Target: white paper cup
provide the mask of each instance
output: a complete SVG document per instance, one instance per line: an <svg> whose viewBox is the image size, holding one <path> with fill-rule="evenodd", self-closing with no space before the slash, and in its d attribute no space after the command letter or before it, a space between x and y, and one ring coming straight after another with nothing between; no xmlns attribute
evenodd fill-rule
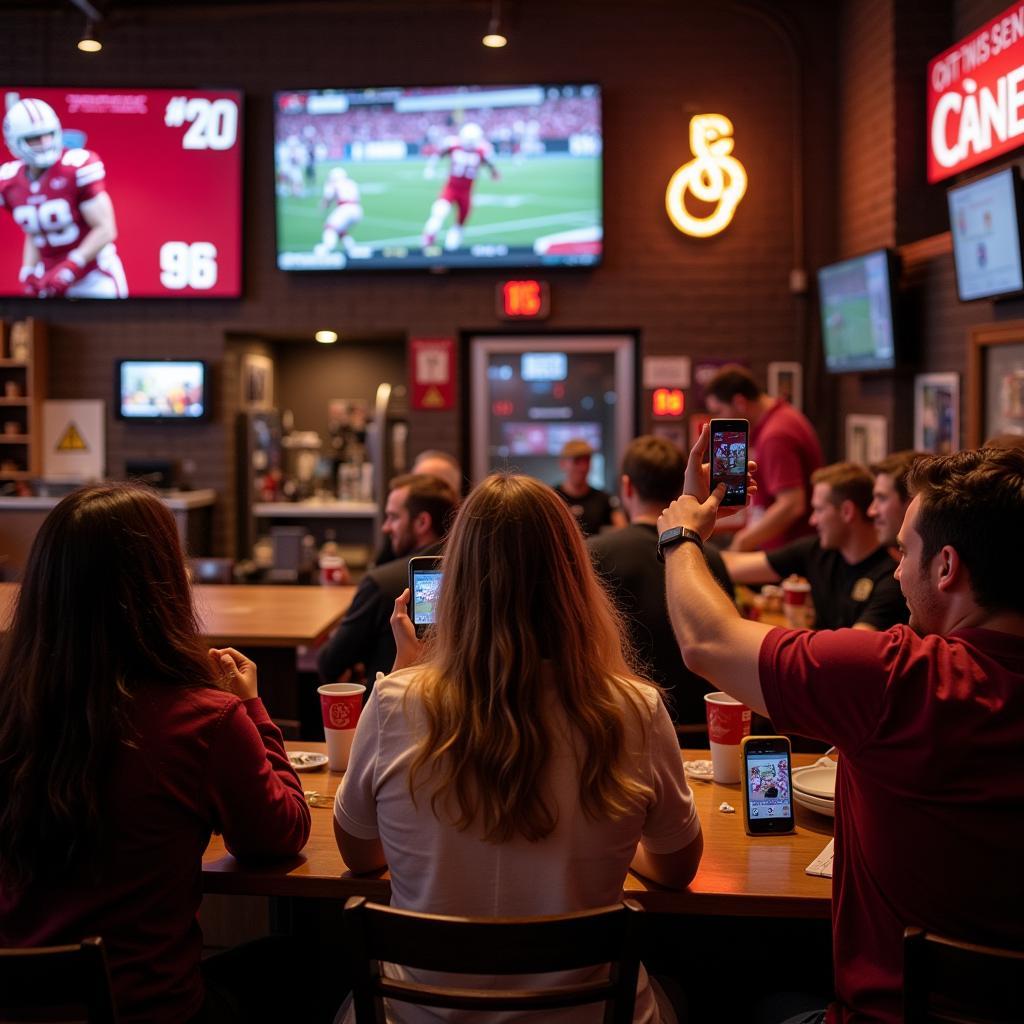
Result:
<svg viewBox="0 0 1024 1024"><path fill-rule="evenodd" d="M712 692L704 695L707 717L709 740L714 781L720 783L739 783L741 775L739 759L740 744L743 738L751 733L751 710L724 692Z"/></svg>
<svg viewBox="0 0 1024 1024"><path fill-rule="evenodd" d="M318 691L320 696L328 758L328 767L330 771L342 772L346 770L357 723L361 712L363 697L366 687L359 684L335 683L319 686Z"/></svg>

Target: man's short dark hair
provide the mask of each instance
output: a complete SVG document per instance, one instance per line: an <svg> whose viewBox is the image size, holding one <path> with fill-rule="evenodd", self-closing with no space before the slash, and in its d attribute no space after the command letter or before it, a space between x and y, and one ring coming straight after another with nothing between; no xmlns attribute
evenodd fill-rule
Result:
<svg viewBox="0 0 1024 1024"><path fill-rule="evenodd" d="M1024 546L1019 539L1024 517L1024 449L981 448L942 456L925 456L914 462L909 475L909 494L920 499L915 527L922 540L922 567L927 567L943 545L953 546L968 571L975 599L984 609L1024 612Z"/></svg>
<svg viewBox="0 0 1024 1024"><path fill-rule="evenodd" d="M852 501L865 519L872 500L873 478L867 468L857 463L849 462L838 462L818 469L813 472L810 479L812 485L823 484L830 486L830 502L838 507L846 500Z"/></svg>
<svg viewBox="0 0 1024 1024"><path fill-rule="evenodd" d="M724 403L730 403L736 395L740 395L749 400L757 400L763 392L748 369L737 364L729 364L720 368L705 386L705 393L714 397Z"/></svg>
<svg viewBox="0 0 1024 1024"><path fill-rule="evenodd" d="M873 475L885 474L890 477L901 501L906 504L909 500L909 493L907 485L907 480L909 471L914 462L924 454L913 450L905 450L889 454L880 461L868 467Z"/></svg>
<svg viewBox="0 0 1024 1024"><path fill-rule="evenodd" d="M429 474L405 474L390 480L389 491L408 488L406 505L410 518L414 518L424 511L429 515L433 532L439 537L446 536L458 504L458 497L449 485L439 478Z"/></svg>
<svg viewBox="0 0 1024 1024"><path fill-rule="evenodd" d="M627 448L622 462L622 473L629 477L640 499L645 502L657 502L667 506L682 493L686 464L684 457L677 447L665 439L652 435L643 435L634 439Z"/></svg>

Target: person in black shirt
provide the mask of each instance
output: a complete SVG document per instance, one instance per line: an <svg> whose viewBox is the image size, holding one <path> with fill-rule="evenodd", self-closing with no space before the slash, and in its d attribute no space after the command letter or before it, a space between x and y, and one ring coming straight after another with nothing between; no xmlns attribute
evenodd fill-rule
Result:
<svg viewBox="0 0 1024 1024"><path fill-rule="evenodd" d="M573 439L564 445L560 454L560 466L564 480L553 488L566 503L581 526L584 536L597 535L604 526L622 527L626 525L626 519L615 496L590 486L587 479L590 469L593 450L585 440Z"/></svg>
<svg viewBox="0 0 1024 1024"><path fill-rule="evenodd" d="M908 621L908 610L894 575L896 564L880 541L867 511L872 501L873 478L864 466L843 461L817 470L812 476L811 523L817 531L817 537L800 539L771 552L723 552L724 563L734 583L755 584L776 583L793 573L807 578L811 586L816 628L835 629L847 627L880 631Z"/></svg>
<svg viewBox="0 0 1024 1024"><path fill-rule="evenodd" d="M622 503L631 521L628 526L589 539L587 544L598 574L606 581L623 616L640 671L666 690L666 705L675 722L704 723L705 717L703 695L712 689L705 680L686 669L670 623L665 600L665 565L657 559L657 519L662 510L682 492L686 464L682 453L665 439L648 435L636 438L627 449L623 460L620 490ZM710 569L730 594L732 590L720 554L708 547L705 551Z"/></svg>

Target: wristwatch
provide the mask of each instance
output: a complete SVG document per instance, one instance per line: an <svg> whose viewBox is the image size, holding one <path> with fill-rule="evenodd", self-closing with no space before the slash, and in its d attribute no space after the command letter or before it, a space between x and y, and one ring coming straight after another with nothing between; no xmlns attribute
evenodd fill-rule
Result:
<svg viewBox="0 0 1024 1024"><path fill-rule="evenodd" d="M664 562L664 551L684 542L692 542L703 552L703 541L699 533L686 527L677 526L668 529L661 533L658 539L657 556L659 561Z"/></svg>

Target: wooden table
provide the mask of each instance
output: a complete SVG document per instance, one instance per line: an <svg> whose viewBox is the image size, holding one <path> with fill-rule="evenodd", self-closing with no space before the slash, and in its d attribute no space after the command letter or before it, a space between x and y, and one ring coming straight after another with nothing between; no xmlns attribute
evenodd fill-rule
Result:
<svg viewBox="0 0 1024 1024"><path fill-rule="evenodd" d="M352 586L334 587L267 585L197 585L193 587L196 607L204 637L214 647L232 646L248 654L260 669L260 693L270 713L286 728L298 719L295 659L297 646L317 644L338 623L350 606L355 590ZM0 628L7 629L18 591L18 583L0 583Z"/></svg>
<svg viewBox="0 0 1024 1024"><path fill-rule="evenodd" d="M700 870L688 889L681 892L662 889L630 873L625 884L626 893L651 911L729 916L828 918L830 913L831 880L805 875L804 868L822 851L832 834L832 820L798 807L796 835L750 838L744 832L740 786L691 781L691 785L703 827L705 847ZM267 866L242 866L225 851L221 837L213 837L204 857L203 888L210 893L342 899L358 894L384 901L390 896L387 875L355 876L347 874L333 835L333 797L343 775L323 770L299 774L306 790L320 793L324 803L311 808L313 824L310 840L299 859ZM812 763L817 756L796 754L793 759L796 766ZM684 751L685 759L708 759L708 751ZM717 810L723 799L736 808L736 814L724 814ZM324 750L322 744L289 744L292 749Z"/></svg>

